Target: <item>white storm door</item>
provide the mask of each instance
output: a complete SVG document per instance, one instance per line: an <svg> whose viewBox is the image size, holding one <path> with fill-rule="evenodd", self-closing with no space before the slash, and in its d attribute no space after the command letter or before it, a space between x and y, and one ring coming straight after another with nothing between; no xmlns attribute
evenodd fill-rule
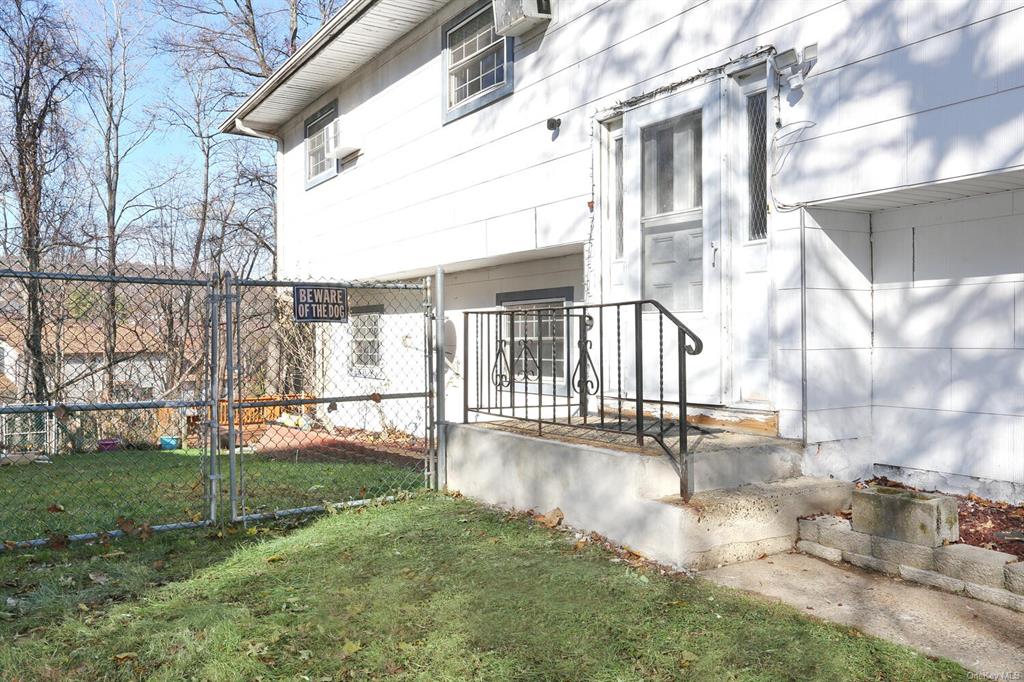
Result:
<svg viewBox="0 0 1024 682"><path fill-rule="evenodd" d="M704 350L699 356L687 356L688 402L723 404L721 180L721 125L720 82L716 80L656 100L625 113L624 119L624 215L634 237L634 283L641 298L658 300L703 340ZM647 313L644 328L645 356L659 337L657 313ZM671 377L675 366L674 332L665 334L673 338L665 344L665 370ZM645 385L659 380L657 362L645 367Z"/></svg>

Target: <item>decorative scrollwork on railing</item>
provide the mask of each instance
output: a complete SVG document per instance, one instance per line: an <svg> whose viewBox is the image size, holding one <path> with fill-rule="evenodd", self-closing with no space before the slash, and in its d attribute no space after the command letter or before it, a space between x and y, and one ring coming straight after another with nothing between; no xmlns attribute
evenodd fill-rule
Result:
<svg viewBox="0 0 1024 682"><path fill-rule="evenodd" d="M592 396L596 395L600 389L600 375L592 360L591 354L592 342L584 338L578 341L579 357L572 375L572 387L578 394Z"/></svg>
<svg viewBox="0 0 1024 682"><path fill-rule="evenodd" d="M512 378L512 373L506 352L507 340L503 339L496 339L496 352L490 375L492 385L498 388L507 388L511 386Z"/></svg>
<svg viewBox="0 0 1024 682"><path fill-rule="evenodd" d="M536 381L540 375L540 368L535 355L526 338L518 340L519 350L515 358L513 366L513 379L518 378L525 382Z"/></svg>

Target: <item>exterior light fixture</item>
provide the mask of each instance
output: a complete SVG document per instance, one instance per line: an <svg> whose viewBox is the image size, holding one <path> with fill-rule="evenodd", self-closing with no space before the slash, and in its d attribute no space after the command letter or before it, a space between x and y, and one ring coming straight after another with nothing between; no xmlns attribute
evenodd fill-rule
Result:
<svg viewBox="0 0 1024 682"><path fill-rule="evenodd" d="M561 118L548 118L546 122L546 126L549 131L554 131L560 128L561 122Z"/></svg>
<svg viewBox="0 0 1024 682"><path fill-rule="evenodd" d="M795 49L789 49L774 56L773 60L775 68L781 79L785 80L790 90L798 90L803 87L806 75L818 60L818 47L815 43L805 46L799 55Z"/></svg>

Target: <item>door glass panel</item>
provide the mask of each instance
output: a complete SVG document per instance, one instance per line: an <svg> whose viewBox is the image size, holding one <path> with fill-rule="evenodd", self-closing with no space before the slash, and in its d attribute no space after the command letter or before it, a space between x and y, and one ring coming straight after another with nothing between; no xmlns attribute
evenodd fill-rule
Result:
<svg viewBox="0 0 1024 682"><path fill-rule="evenodd" d="M702 191L701 172L701 117L699 112L678 117L643 129L641 138L642 188L642 213L644 217L700 208Z"/></svg>

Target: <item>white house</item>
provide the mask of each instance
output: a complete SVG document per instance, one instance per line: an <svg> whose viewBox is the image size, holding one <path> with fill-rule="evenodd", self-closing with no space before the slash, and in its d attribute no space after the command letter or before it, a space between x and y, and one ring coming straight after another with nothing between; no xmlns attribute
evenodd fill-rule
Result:
<svg viewBox="0 0 1024 682"><path fill-rule="evenodd" d="M1008 498L1024 499L1024 3L1016 0L351 0L223 123L221 131L277 140L279 256L282 277L401 279L446 270L446 301L456 373L448 388L449 420L461 415L462 311L482 308L656 299L700 336L705 348L690 360L687 394L693 412L758 419L804 444L803 471L849 480L871 475L875 464L939 487L983 489Z"/></svg>

